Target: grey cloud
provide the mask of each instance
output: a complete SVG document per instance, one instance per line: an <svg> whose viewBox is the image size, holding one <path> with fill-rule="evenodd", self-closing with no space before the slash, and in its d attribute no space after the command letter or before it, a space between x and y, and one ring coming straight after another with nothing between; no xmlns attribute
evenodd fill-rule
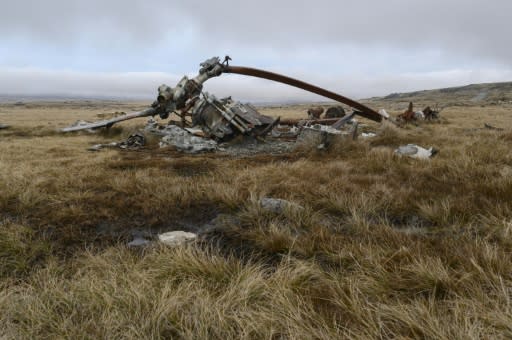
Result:
<svg viewBox="0 0 512 340"><path fill-rule="evenodd" d="M68 0L22 1L4 1L0 15L0 37L18 37L72 45L86 43L108 46L109 41L140 45L168 43L167 37L180 34L186 27L198 32L199 43L211 46L229 46L236 44L243 46L264 46L285 53L291 48L314 48L320 44L336 45L347 44L379 46L394 46L406 49L416 47L438 48L449 54L463 55L467 58L487 58L508 64L512 57L512 45L507 43L512 25L509 17L512 10L512 3L508 0L390 0L386 1L356 0L321 0L301 2L293 0L270 0L248 1L226 0L212 1L190 0L185 1L141 0L79 1Z"/></svg>
<svg viewBox="0 0 512 340"><path fill-rule="evenodd" d="M237 63L279 71L355 97L382 95L392 92L466 84L470 82L505 81L511 78L512 45L507 43L512 26L509 16L512 11L512 2L508 0L374 0L320 0L301 2L294 0L264 0L254 1L220 0L216 1L182 0L66 0L3 1L0 12L0 93L61 93L87 95L103 95L151 98L155 87L164 82L173 85L181 73L195 72L200 61L215 54L230 53ZM225 77L208 82L208 88L219 95L228 94L247 100L276 100L283 97L300 100L319 99L301 91L252 79L236 77ZM112 71L165 71L179 74L139 72L97 72L101 70Z"/></svg>

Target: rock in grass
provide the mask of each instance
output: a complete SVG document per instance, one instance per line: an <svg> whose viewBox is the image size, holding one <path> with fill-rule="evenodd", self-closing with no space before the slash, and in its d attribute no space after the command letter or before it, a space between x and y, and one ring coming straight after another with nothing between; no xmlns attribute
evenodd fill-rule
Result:
<svg viewBox="0 0 512 340"><path fill-rule="evenodd" d="M151 243L150 241L144 238L140 237L135 237L132 241L127 244L130 247L140 247L145 246Z"/></svg>
<svg viewBox="0 0 512 340"><path fill-rule="evenodd" d="M173 247L179 246L188 242L196 239L197 235L193 233L182 231L171 231L173 232L168 232L161 234L158 235L158 237L159 241L166 245Z"/></svg>
<svg viewBox="0 0 512 340"><path fill-rule="evenodd" d="M265 197L259 200L260 205L263 210L274 213L279 214L283 213L285 209L298 210L303 210L304 208L298 204L282 199Z"/></svg>
<svg viewBox="0 0 512 340"><path fill-rule="evenodd" d="M407 156L412 158L421 159L429 159L439 151L432 147L428 149L426 149L417 145L411 144L407 144L409 145L398 147L394 152L398 155L403 156Z"/></svg>

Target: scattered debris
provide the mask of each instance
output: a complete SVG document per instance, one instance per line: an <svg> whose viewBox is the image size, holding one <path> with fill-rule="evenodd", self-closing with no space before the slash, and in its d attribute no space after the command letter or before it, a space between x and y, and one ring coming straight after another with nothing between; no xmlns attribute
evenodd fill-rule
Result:
<svg viewBox="0 0 512 340"><path fill-rule="evenodd" d="M87 149L89 151L99 151L105 148L117 148L119 143L115 142L111 142L113 143L101 144L96 144L92 146Z"/></svg>
<svg viewBox="0 0 512 340"><path fill-rule="evenodd" d="M322 107L312 107L307 110L309 120L310 119L319 119L323 112L324 112L324 108Z"/></svg>
<svg viewBox="0 0 512 340"><path fill-rule="evenodd" d="M236 157L243 157L258 154L277 155L291 152L296 146L296 134L292 139L288 140L283 135L275 138L269 138L265 139L265 142L261 142L253 138L246 136L241 136L236 139L229 142L220 144L218 151L224 154Z"/></svg>
<svg viewBox="0 0 512 340"><path fill-rule="evenodd" d="M404 122L406 123L416 119L415 113L413 109L413 104L414 103L410 102L408 108L404 113L400 114L397 118L400 122Z"/></svg>
<svg viewBox="0 0 512 340"><path fill-rule="evenodd" d="M217 148L217 142L211 139L208 139L196 136L187 131L186 130L174 125L171 125L160 131L165 131L165 135L161 138L160 147L172 146L181 151L188 153L195 153L209 151L215 151Z"/></svg>
<svg viewBox="0 0 512 340"><path fill-rule="evenodd" d="M319 119L281 119L279 123L279 125L297 126L309 126L313 124L332 125L340 120L338 119L340 118L321 118Z"/></svg>
<svg viewBox="0 0 512 340"><path fill-rule="evenodd" d="M437 108L433 110L429 107L431 106L427 106L422 112L425 120L434 120L439 119L439 115L442 110L442 109Z"/></svg>
<svg viewBox="0 0 512 340"><path fill-rule="evenodd" d="M138 149L146 145L146 139L145 137L142 133L138 132L129 136L126 140L119 143L119 147L122 149Z"/></svg>
<svg viewBox="0 0 512 340"><path fill-rule="evenodd" d="M433 109L429 106L425 107L422 111L414 111L412 102L410 101L408 109L397 117L398 122L407 123L413 121L421 120L425 120L430 121L439 119L439 113L442 111L438 109Z"/></svg>
<svg viewBox="0 0 512 340"><path fill-rule="evenodd" d="M171 122L164 127L151 118L143 131L161 136L160 147L172 146L181 151L191 153L219 150L218 144L229 148L237 143L225 144L240 137L249 137L252 143L237 144L251 148L269 134L272 138L295 139L300 143L313 139L320 149L328 148L334 139L350 134L354 140L358 138L358 123L353 117L357 115L378 122L388 120L396 124L393 118L384 110L378 112L358 102L308 83L275 73L246 67L231 66L226 62L222 63L217 56L201 63L198 75L193 78L183 77L174 88L164 84L158 87L157 98L150 107L142 111L127 114L116 112L101 116L113 115L113 118L93 123L80 121L60 131L67 132L104 127L109 128L116 123L140 117L151 117L158 115L162 120L176 114L180 120ZM335 100L352 108L352 112L347 114L343 106L337 105L327 108L324 120L320 118L324 111L324 107L313 107L308 110L309 119L281 119L263 115L252 105L235 101L230 97L219 99L213 95L203 91L203 84L208 80L226 73L231 73L261 78L279 82L302 89ZM144 134L137 134L122 142L96 145L89 149L95 151L107 147L117 147L125 149L136 149L145 146ZM409 110L404 113L405 119L409 120L414 105L410 102ZM341 131L346 124L351 124L351 129L347 128ZM363 134L364 139L374 135ZM278 143L272 143L273 148ZM259 146L255 149L265 149Z"/></svg>
<svg viewBox="0 0 512 340"><path fill-rule="evenodd" d="M417 145L413 144L407 144L409 145L399 147L393 152L396 154L402 156L407 156L412 158L421 159L428 159L438 153L438 150L431 147L428 149L426 149Z"/></svg>
<svg viewBox="0 0 512 340"><path fill-rule="evenodd" d="M331 145L336 142L341 140L344 136L351 134L348 132L337 130L325 125L316 124L310 127L303 127L300 133L297 138L297 145L317 145L317 149L327 149Z"/></svg>
<svg viewBox="0 0 512 340"><path fill-rule="evenodd" d="M339 105L330 107L326 110L325 117L326 118L341 118L345 116L346 114L346 113L343 107Z"/></svg>
<svg viewBox="0 0 512 340"><path fill-rule="evenodd" d="M487 129L499 131L504 131L504 129L502 128L495 127L487 123L484 123L484 127Z"/></svg>
<svg viewBox="0 0 512 340"><path fill-rule="evenodd" d="M168 232L161 234L157 235L160 242L168 246L174 247L182 245L188 242L190 242L196 239L198 234L182 231L170 231L172 232Z"/></svg>
<svg viewBox="0 0 512 340"><path fill-rule="evenodd" d="M277 214L281 214L286 210L290 210L299 211L305 209L301 205L282 199L273 198L267 197L263 197L265 198L260 199L259 203L262 209L269 212Z"/></svg>
<svg viewBox="0 0 512 340"><path fill-rule="evenodd" d="M114 148L129 149L133 150L142 148L146 142L145 136L142 133L138 132L129 136L126 140L119 142L115 142L104 144L96 144L87 149L90 151L99 151L105 148Z"/></svg>
<svg viewBox="0 0 512 340"><path fill-rule="evenodd" d="M10 126L5 124L0 124L0 130L4 129L8 129Z"/></svg>
<svg viewBox="0 0 512 340"><path fill-rule="evenodd" d="M253 106L234 101L230 97L221 99L202 91L203 83L212 78L217 77L225 73L231 73L267 79L293 86L338 101L355 109L354 113L366 118L379 122L386 118L370 108L358 102L308 83L278 74L258 69L235 66L231 66L226 62L221 63L220 58L213 57L200 64L201 67L197 76L191 79L184 76L174 88L164 84L159 87L157 99L148 109L138 112L121 115L111 119L89 124L74 125L60 130L67 132L104 127L108 128L119 122L140 117L148 117L158 115L163 119L167 119L172 113L180 116L182 127L197 127L203 130L206 137L211 138L218 142L226 141L240 134L261 137L269 133L280 120L260 114ZM308 112L312 118L319 118L324 108L317 108ZM333 115L338 119L344 110L340 106Z"/></svg>

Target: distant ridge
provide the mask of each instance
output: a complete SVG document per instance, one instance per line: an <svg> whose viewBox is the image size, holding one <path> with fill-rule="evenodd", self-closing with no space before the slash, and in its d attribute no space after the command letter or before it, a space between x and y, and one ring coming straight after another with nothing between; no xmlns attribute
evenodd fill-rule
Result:
<svg viewBox="0 0 512 340"><path fill-rule="evenodd" d="M392 102L415 102L438 103L444 105L495 105L512 103L512 82L503 82L499 83L486 83L430 90L417 91L406 93L393 93L383 97L375 97L365 100L371 102L375 101Z"/></svg>

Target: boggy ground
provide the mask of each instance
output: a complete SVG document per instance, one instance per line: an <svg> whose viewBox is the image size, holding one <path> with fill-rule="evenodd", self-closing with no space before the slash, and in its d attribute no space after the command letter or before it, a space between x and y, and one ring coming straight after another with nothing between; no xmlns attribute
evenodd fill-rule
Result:
<svg viewBox="0 0 512 340"><path fill-rule="evenodd" d="M61 135L54 130L80 118L95 118L96 113L143 108L142 104L75 102L0 106L0 122L13 126L0 132L0 338L225 338L360 338L512 338L512 153L512 118L510 107L451 107L444 110L442 123L411 125L401 130L389 125L371 125L380 135L372 139L339 143L326 152L309 145L285 154L236 157L223 154L184 155L171 150L152 147L139 151L104 150L96 153L85 151L92 144L122 139L144 122L129 122L106 133ZM132 230L168 231L178 229L196 230L210 225L199 243L172 249L157 245L140 250L126 247ZM408 143L437 147L441 152L429 162L393 156L393 148ZM265 196L287 199L303 206L304 210L288 210L279 216L262 210L257 201ZM305 114L293 108L263 109L265 113ZM504 132L482 129L484 122L505 128Z"/></svg>

